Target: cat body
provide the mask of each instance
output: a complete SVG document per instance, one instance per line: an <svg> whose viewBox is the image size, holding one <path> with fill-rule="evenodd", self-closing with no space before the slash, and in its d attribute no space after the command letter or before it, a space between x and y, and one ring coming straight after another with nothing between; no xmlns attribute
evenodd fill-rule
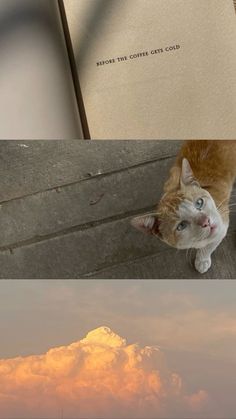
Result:
<svg viewBox="0 0 236 419"><path fill-rule="evenodd" d="M207 272L211 265L211 255L226 235L229 224L229 202L236 175L236 141L215 141L200 140L196 141L185 141L171 170L169 178L164 186L164 194L161 199L155 213L137 217L132 222L133 226L146 233L153 234L171 246L180 249L186 249L193 248L197 249L195 264L196 269L201 273Z"/></svg>

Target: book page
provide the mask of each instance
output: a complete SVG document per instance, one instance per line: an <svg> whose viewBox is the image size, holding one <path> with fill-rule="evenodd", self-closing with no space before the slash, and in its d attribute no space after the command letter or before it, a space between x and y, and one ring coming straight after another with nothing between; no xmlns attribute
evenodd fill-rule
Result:
<svg viewBox="0 0 236 419"><path fill-rule="evenodd" d="M236 138L236 22L233 0L65 0L64 2L78 73L81 89L91 137L95 139L165 139L212 138L231 139Z"/></svg>
<svg viewBox="0 0 236 419"><path fill-rule="evenodd" d="M72 139L83 138L83 136L69 59L57 0L42 0L38 1L26 0L0 0L0 52L1 56L0 79L0 140L23 139Z"/></svg>

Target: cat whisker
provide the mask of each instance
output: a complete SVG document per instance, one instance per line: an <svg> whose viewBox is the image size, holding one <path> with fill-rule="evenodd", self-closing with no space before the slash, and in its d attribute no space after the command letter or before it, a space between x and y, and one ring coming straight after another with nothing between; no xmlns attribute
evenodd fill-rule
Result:
<svg viewBox="0 0 236 419"><path fill-rule="evenodd" d="M188 248L186 252L186 262L189 263L189 258L188 258L190 250L192 249Z"/></svg>
<svg viewBox="0 0 236 419"><path fill-rule="evenodd" d="M223 203L227 201L228 199L229 198L225 198L224 200L220 202L218 206L216 207L218 211L221 207L222 207Z"/></svg>
<svg viewBox="0 0 236 419"><path fill-rule="evenodd" d="M189 258L188 263L189 261L190 266L194 268L194 262L193 264L192 254L194 250L193 248L188 249L190 250L189 253Z"/></svg>
<svg viewBox="0 0 236 419"><path fill-rule="evenodd" d="M190 262L192 267L195 268L192 257L192 252L193 254L194 249L191 249L190 258L191 256Z"/></svg>
<svg viewBox="0 0 236 419"><path fill-rule="evenodd" d="M231 212L227 209L225 210L223 210L219 212L222 216L224 214L228 214Z"/></svg>
<svg viewBox="0 0 236 419"><path fill-rule="evenodd" d="M220 212L218 213L222 215L228 213L229 215L230 211L228 208L224 208L223 210L223 208L217 212Z"/></svg>
<svg viewBox="0 0 236 419"><path fill-rule="evenodd" d="M236 209L232 209L230 210L221 211L220 213L221 215L225 214L229 214L234 213L236 212Z"/></svg>

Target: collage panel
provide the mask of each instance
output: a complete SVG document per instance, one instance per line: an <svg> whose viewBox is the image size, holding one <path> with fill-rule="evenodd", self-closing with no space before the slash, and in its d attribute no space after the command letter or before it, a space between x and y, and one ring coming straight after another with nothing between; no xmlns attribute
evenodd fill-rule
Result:
<svg viewBox="0 0 236 419"><path fill-rule="evenodd" d="M236 36L235 11L233 0L81 0L0 0L0 54L2 64L0 70L0 140L24 139L67 140L78 139L106 140L215 139L235 139L236 125L236 84L235 80L236 64L235 40Z"/></svg>
<svg viewBox="0 0 236 419"><path fill-rule="evenodd" d="M0 141L1 165L0 210L1 237L0 252L1 278L34 279L177 279L236 279L235 252L235 191L233 187L236 163L236 141L163 141L92 142L62 141Z"/></svg>
<svg viewBox="0 0 236 419"><path fill-rule="evenodd" d="M213 419L231 419L235 417L235 378L236 374L235 351L236 338L235 281L160 280L146 281L115 280L73 281L66 280L49 281L22 281L0 281L0 329L2 338L0 352L0 418L29 419L109 419Z"/></svg>

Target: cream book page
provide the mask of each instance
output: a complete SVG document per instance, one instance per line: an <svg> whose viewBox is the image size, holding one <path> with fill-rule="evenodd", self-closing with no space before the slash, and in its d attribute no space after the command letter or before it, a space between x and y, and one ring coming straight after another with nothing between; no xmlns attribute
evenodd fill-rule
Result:
<svg viewBox="0 0 236 419"><path fill-rule="evenodd" d="M57 0L42 0L38 1L26 0L0 0L0 55L1 59L0 72L0 140L32 139L57 140L83 138L81 124L68 55L60 13Z"/></svg>
<svg viewBox="0 0 236 419"><path fill-rule="evenodd" d="M65 0L64 4L89 130L92 139L201 139L236 139L236 20L233 0Z"/></svg>

